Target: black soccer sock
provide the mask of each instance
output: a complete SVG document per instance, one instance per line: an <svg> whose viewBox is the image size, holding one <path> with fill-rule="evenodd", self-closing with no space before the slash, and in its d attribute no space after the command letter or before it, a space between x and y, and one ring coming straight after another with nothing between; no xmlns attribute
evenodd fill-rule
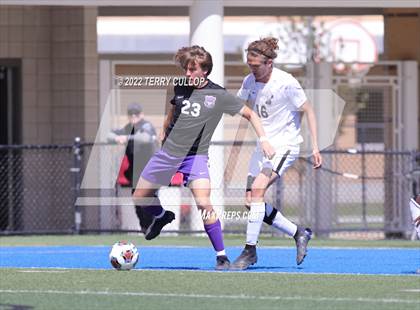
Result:
<svg viewBox="0 0 420 310"><path fill-rule="evenodd" d="M273 224L273 221L277 214L278 210L275 208L271 206L266 203L265 204L266 212L263 220L266 224L271 225ZM269 206L273 209L272 210L268 216L267 213L267 206Z"/></svg>
<svg viewBox="0 0 420 310"><path fill-rule="evenodd" d="M135 207L136 214L138 218L140 226L142 231L145 232L152 222L154 217L151 213L144 210L145 208L140 205L136 204ZM161 206L160 200L157 195L156 193L153 198L157 205ZM135 189L134 190L133 188L132 193L134 193Z"/></svg>

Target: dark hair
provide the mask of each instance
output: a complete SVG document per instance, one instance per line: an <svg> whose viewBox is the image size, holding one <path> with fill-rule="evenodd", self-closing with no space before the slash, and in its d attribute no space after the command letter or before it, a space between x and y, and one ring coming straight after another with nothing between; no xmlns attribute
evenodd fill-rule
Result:
<svg viewBox="0 0 420 310"><path fill-rule="evenodd" d="M127 113L128 115L132 115L134 114L136 115L142 113L143 110L141 105L137 103L133 102L134 103L130 103L127 108Z"/></svg>
<svg viewBox="0 0 420 310"><path fill-rule="evenodd" d="M207 71L207 75L210 75L213 66L211 54L202 47L195 45L190 47L184 47L178 50L174 57L177 64L182 68L183 68L185 71L190 63L199 64L203 71Z"/></svg>
<svg viewBox="0 0 420 310"><path fill-rule="evenodd" d="M277 53L274 51L278 50L278 39L273 37L267 37L254 41L247 46L249 47L245 50L253 56L257 56L261 55L264 56L269 59L274 59L277 57Z"/></svg>

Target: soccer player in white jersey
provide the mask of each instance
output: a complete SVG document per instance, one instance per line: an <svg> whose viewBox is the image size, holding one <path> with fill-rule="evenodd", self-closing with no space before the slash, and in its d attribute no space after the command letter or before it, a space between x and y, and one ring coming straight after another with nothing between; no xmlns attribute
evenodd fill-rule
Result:
<svg viewBox="0 0 420 310"><path fill-rule="evenodd" d="M412 215L413 221L414 226L416 231L419 238L420 240L420 194L418 195L417 195L410 200L410 210Z"/></svg>
<svg viewBox="0 0 420 310"><path fill-rule="evenodd" d="M420 238L420 194L418 195L417 195L410 200L410 208L412 216L413 222L418 238ZM418 274L420 274L420 268L416 270L417 275Z"/></svg>
<svg viewBox="0 0 420 310"><path fill-rule="evenodd" d="M246 269L257 262L256 246L261 227L263 221L277 229L295 238L297 249L296 261L299 266L306 255L306 249L312 233L310 229L296 225L286 218L275 208L264 201L264 195L269 186L289 168L299 155L300 144L303 140L300 134L301 113L306 114L312 140L313 154L313 168L319 168L323 162L318 148L316 122L314 112L302 88L298 82L292 75L273 67L273 60L277 57L278 40L270 37L261 39L250 43L247 49L247 63L251 71L244 79L238 95L242 99L247 101L259 115L266 133L266 137L260 137L258 146L254 152L250 163L246 196L247 200L247 208L251 210L248 221L245 247L241 254L230 267L234 269ZM260 148L260 142L268 140L276 151L276 155L271 160L265 157Z"/></svg>

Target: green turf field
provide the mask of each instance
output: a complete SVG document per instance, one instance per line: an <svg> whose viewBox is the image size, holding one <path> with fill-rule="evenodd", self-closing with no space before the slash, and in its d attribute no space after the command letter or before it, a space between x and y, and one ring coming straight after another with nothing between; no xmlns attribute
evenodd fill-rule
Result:
<svg viewBox="0 0 420 310"><path fill-rule="evenodd" d="M420 276L333 275L323 274L248 273L188 271L171 271L135 270L126 272L110 270L28 269L0 269L0 309L172 309L308 309L312 310L341 309L376 309L385 310L407 309L420 310ZM135 235L93 235L91 236L56 236L4 237L0 238L0 246L39 245L109 245L120 239L128 239L139 244L144 244L143 237ZM365 241L313 240L310 246L343 247L416 247L419 243L407 241ZM162 237L147 244L154 245L186 245L209 246L208 239L186 236L178 237ZM293 246L292 240L278 240L271 238L262 238L261 245ZM243 236L226 236L226 244L230 246L241 245L243 241Z"/></svg>
<svg viewBox="0 0 420 310"><path fill-rule="evenodd" d="M248 309L343 309L416 309L420 308L420 277L332 275L261 274L243 273L223 273L167 271L138 271L120 272L112 270L23 270L11 269L9 270L0 270L1 280L1 304L25 305L39 309Z"/></svg>

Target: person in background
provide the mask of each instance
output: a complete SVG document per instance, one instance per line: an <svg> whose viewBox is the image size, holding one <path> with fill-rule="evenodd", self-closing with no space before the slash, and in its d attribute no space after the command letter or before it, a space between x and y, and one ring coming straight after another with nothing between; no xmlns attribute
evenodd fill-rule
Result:
<svg viewBox="0 0 420 310"><path fill-rule="evenodd" d="M145 118L142 106L137 103L130 103L127 108L128 122L125 126L119 129L113 130L108 134L108 142L126 145L126 149L117 182L120 186L133 188L137 183L140 176L145 166L156 150L157 146L156 131L153 125L148 121ZM140 225L142 231L145 232L153 220L153 216L146 213L140 207L136 206L135 209Z"/></svg>

